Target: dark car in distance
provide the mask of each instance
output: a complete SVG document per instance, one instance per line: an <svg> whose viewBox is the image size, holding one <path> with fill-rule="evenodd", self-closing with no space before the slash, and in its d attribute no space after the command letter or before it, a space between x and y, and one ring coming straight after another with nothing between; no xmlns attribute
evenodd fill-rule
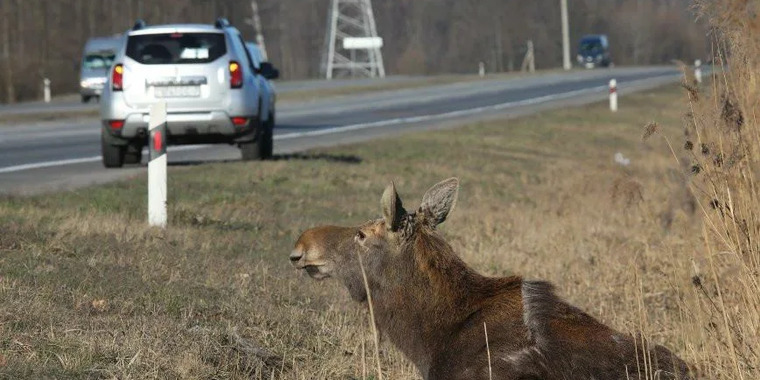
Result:
<svg viewBox="0 0 760 380"><path fill-rule="evenodd" d="M589 69L597 67L608 67L613 64L611 58L608 39L606 35L585 35L580 41L577 56L577 61L579 65Z"/></svg>

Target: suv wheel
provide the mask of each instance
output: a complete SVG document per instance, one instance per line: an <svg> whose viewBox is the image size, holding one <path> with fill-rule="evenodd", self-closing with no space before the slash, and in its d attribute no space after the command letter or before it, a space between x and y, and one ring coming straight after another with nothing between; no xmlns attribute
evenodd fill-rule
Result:
<svg viewBox="0 0 760 380"><path fill-rule="evenodd" d="M126 148L124 159L124 164L140 164L142 160L142 151L143 147L142 144L129 144Z"/></svg>
<svg viewBox="0 0 760 380"><path fill-rule="evenodd" d="M103 163L106 168L118 168L123 166L125 157L125 147L121 146L112 145L107 142L105 137L103 135L101 139L102 157Z"/></svg>
<svg viewBox="0 0 760 380"><path fill-rule="evenodd" d="M262 160L270 159L272 157L273 145L273 141L272 122L260 123L263 129L255 141L240 144L240 147L243 161Z"/></svg>
<svg viewBox="0 0 760 380"><path fill-rule="evenodd" d="M265 124L265 133L266 138L265 140L267 144L264 157L267 159L271 159L273 156L273 130L275 126L275 115L273 111L271 111L267 120Z"/></svg>

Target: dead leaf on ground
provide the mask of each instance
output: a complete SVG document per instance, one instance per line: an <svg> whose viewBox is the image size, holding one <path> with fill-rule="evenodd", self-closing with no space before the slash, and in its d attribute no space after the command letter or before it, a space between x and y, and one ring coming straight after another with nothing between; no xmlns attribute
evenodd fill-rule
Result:
<svg viewBox="0 0 760 380"><path fill-rule="evenodd" d="M94 310L98 312L103 312L107 310L108 305L106 300L104 299L97 299L92 301L91 305L93 309Z"/></svg>

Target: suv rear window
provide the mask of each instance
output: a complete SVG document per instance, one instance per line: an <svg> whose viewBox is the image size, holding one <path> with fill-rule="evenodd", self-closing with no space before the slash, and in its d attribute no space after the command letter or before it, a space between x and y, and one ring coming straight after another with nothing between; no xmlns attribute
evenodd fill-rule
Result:
<svg viewBox="0 0 760 380"><path fill-rule="evenodd" d="M127 43L126 55L138 62L144 64L190 64L211 62L226 54L225 34L217 33L172 33L170 34L155 34L130 36Z"/></svg>

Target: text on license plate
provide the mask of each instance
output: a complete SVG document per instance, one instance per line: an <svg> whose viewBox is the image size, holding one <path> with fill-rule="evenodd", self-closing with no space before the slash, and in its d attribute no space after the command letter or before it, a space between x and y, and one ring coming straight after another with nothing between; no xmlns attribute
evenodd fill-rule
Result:
<svg viewBox="0 0 760 380"><path fill-rule="evenodd" d="M187 97L200 97L200 86L167 86L165 87L154 87L154 94L156 98L164 98Z"/></svg>

